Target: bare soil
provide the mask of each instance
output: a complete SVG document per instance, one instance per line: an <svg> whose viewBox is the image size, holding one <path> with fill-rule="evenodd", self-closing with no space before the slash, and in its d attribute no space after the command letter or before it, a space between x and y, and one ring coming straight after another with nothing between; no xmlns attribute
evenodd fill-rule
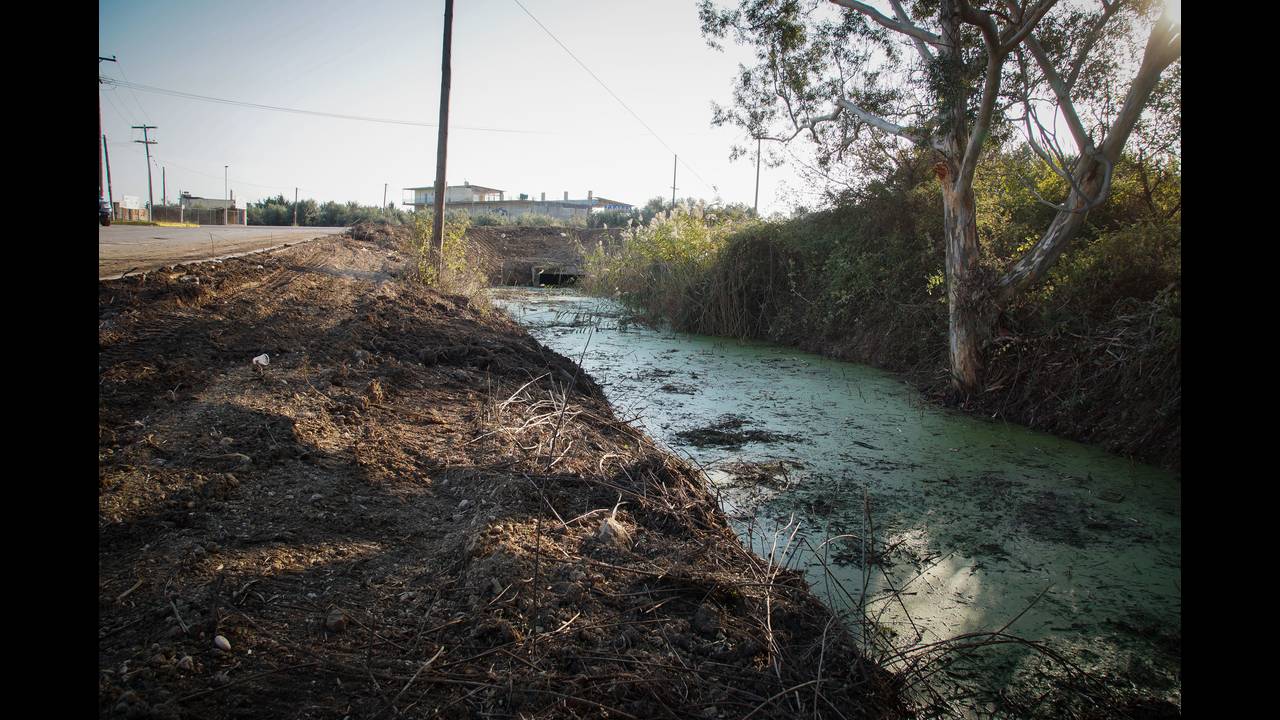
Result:
<svg viewBox="0 0 1280 720"><path fill-rule="evenodd" d="M99 284L99 703L101 716L223 718L522 717L868 717L900 714L894 678L861 657L852 640L796 574L769 565L743 548L697 474L615 417L597 385L571 361L538 344L506 316L480 303L406 282L399 240L389 231L360 240L334 236L269 254L152 272Z"/></svg>

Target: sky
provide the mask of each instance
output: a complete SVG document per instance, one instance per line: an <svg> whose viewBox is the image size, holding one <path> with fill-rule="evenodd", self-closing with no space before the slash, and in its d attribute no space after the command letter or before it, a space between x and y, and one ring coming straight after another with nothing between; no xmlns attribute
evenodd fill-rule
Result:
<svg viewBox="0 0 1280 720"><path fill-rule="evenodd" d="M549 199L594 195L640 205L653 196L671 197L673 150L680 156L675 194L751 204L755 185L755 160L728 161L732 144L746 142L740 128L711 128L711 101L728 103L738 61L749 62L745 50L728 45L723 53L707 47L700 33L695 0L596 3L565 0L519 0L654 131L650 132L521 9L516 0L456 0L454 17L447 180L452 185L468 182ZM329 0L259 2L114 2L99 2L99 55L119 60L99 63L100 75L142 85L232 100L333 113L434 123L438 121L444 0L346 2ZM402 188L432 185L435 173L437 128L376 123L247 108L100 84L101 123L108 139L113 195L147 197L147 167L139 124L151 125L154 195L161 201L161 166L170 201L182 190L204 197L223 197L224 168L235 197L251 201L279 194L365 204L389 203L405 200ZM790 167L770 168L761 169L759 210L767 215L816 198Z"/></svg>

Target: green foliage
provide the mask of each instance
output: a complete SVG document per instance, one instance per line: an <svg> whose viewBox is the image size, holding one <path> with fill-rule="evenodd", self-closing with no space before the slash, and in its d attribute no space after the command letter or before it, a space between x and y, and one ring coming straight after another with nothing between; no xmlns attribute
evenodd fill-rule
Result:
<svg viewBox="0 0 1280 720"><path fill-rule="evenodd" d="M439 256L432 246L434 212L430 210L420 210L412 214L413 226L413 245L410 249L416 262L416 280L449 293L472 296L485 281L480 270L468 261L468 246L465 240L466 232L470 225L470 217L464 212L446 212L443 227L442 248Z"/></svg>
<svg viewBox="0 0 1280 720"><path fill-rule="evenodd" d="M745 220L732 213L683 207L627 232L621 245L589 254L585 289L616 297L654 322L666 322L683 331L770 340L910 373L928 387L947 384L947 306L941 202L928 155L918 153L906 158L892 174L845 194L834 207L775 221ZM1098 439L1122 450L1167 462L1178 453L1180 365L1180 175L1175 164L1155 168L1129 156L1116 166L1114 201L1098 209L1043 282L1006 309L987 351L994 390L979 399L1004 416L1077 437ZM1055 211L1035 196L1051 197L1061 181L1026 152L992 152L979 169L978 222L983 261L992 272L1007 268L1040 236ZM1107 392L1135 399L1128 406L1104 405Z"/></svg>
<svg viewBox="0 0 1280 720"><path fill-rule="evenodd" d="M508 216L495 213L481 213L471 218L471 225L478 226L497 226L510 224L511 220Z"/></svg>
<svg viewBox="0 0 1280 720"><path fill-rule="evenodd" d="M353 225L359 222L379 222L394 225L410 224L410 214L389 204L385 209L375 206L362 206L355 202L339 203L330 201L320 204L312 199L303 199L297 202L297 221L300 226L340 227ZM295 203L281 194L248 204L248 225L288 226L293 224Z"/></svg>
<svg viewBox="0 0 1280 720"><path fill-rule="evenodd" d="M586 227L586 220L582 217L575 217L567 219L553 217L545 214L525 213L508 220L507 224L525 227Z"/></svg>
<svg viewBox="0 0 1280 720"><path fill-rule="evenodd" d="M607 227L611 228L626 227L634 222L638 222L641 215L637 212L629 212L617 210L600 212L591 214L588 220L588 227L595 228Z"/></svg>
<svg viewBox="0 0 1280 720"><path fill-rule="evenodd" d="M657 215L667 210L669 204L667 200L660 196L655 196L647 201L640 211L640 217L641 223L646 225Z"/></svg>
<svg viewBox="0 0 1280 720"><path fill-rule="evenodd" d="M695 307L687 301L686 293L705 275L736 223L712 217L701 208L677 206L672 212L656 214L647 224L633 226L624 236L621 243L607 251L601 245L586 254L588 291L617 297L627 306L643 310L651 316L681 323L680 319Z"/></svg>

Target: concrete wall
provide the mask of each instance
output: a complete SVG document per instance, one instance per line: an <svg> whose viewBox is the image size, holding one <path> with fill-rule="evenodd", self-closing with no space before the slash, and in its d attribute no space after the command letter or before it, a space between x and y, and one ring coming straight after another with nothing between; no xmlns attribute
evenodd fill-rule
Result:
<svg viewBox="0 0 1280 720"><path fill-rule="evenodd" d="M242 208L242 202L235 199L195 198L180 198L180 206L188 210L198 209L201 210L209 210L227 208Z"/></svg>
<svg viewBox="0 0 1280 720"><path fill-rule="evenodd" d="M153 216L154 221L175 222L183 222L204 225L224 225L224 209L214 209L184 208L179 206L156 206ZM225 213L225 224L234 225L247 225L247 209L227 209ZM146 219L144 210L142 219Z"/></svg>

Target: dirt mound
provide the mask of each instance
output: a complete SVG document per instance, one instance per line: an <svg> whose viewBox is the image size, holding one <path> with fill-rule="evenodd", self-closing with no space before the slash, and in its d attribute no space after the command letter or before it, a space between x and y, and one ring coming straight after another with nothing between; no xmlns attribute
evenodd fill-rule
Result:
<svg viewBox="0 0 1280 720"><path fill-rule="evenodd" d="M503 314L405 282L392 227L352 229L354 238L328 238L267 255L133 276L99 285L99 698L101 715L137 717L576 717L867 717L897 712L893 678L866 661L797 574L770 567L742 547L696 474L614 417L597 385L573 363L537 343Z"/></svg>
<svg viewBox="0 0 1280 720"><path fill-rule="evenodd" d="M353 225L347 233L354 239L371 243L388 250L401 250L409 245L413 238L413 229L407 226L370 222L363 222Z"/></svg>

